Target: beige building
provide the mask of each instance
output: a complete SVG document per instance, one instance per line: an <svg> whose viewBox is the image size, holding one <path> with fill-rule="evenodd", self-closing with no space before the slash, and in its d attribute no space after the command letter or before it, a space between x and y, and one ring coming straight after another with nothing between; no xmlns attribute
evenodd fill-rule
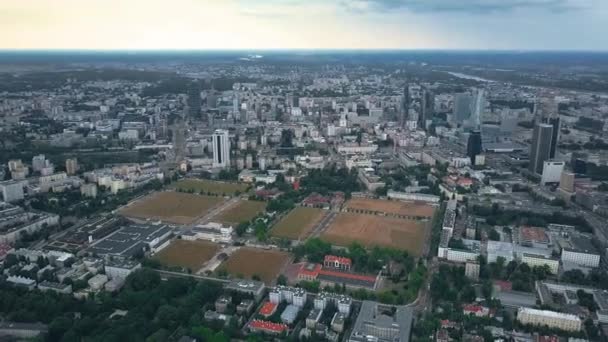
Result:
<svg viewBox="0 0 608 342"><path fill-rule="evenodd" d="M537 325L541 326L545 325L551 328L555 328L567 331L580 331L582 326L582 321L576 315L560 313L553 311L532 309L530 308L519 308L517 316L517 320L523 324Z"/></svg>
<svg viewBox="0 0 608 342"><path fill-rule="evenodd" d="M549 268L552 274L558 274L559 266L559 260L545 257L546 256L536 254L524 253L521 259L522 262L528 264L531 268L535 266L541 266L547 265Z"/></svg>

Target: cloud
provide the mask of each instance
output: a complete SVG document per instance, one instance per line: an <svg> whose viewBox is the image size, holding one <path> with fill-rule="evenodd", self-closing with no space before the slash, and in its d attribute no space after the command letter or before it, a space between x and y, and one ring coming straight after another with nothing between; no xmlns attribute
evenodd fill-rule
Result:
<svg viewBox="0 0 608 342"><path fill-rule="evenodd" d="M403 9L418 13L449 12L472 13L477 14L501 12L506 12L521 9L533 9L544 10L550 12L563 12L573 10L582 9L586 7L588 0L342 0L341 4L347 8L354 11L366 11L370 10L383 11L389 11Z"/></svg>

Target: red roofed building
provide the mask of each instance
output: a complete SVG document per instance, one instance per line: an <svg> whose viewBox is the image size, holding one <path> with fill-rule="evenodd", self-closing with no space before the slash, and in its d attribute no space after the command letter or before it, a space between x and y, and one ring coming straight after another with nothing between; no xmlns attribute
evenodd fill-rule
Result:
<svg viewBox="0 0 608 342"><path fill-rule="evenodd" d="M474 304L468 304L463 306L463 313L466 315L473 315L477 317L486 317L490 316L490 312L489 308L480 305Z"/></svg>
<svg viewBox="0 0 608 342"><path fill-rule="evenodd" d="M316 280L317 277L322 266L319 264L309 263L305 263L307 264L303 264L298 273L297 277L298 281L312 281Z"/></svg>
<svg viewBox="0 0 608 342"><path fill-rule="evenodd" d="M276 312L277 306L277 304L270 302L265 302L259 311L259 314L265 317L268 317L272 315Z"/></svg>
<svg viewBox="0 0 608 342"><path fill-rule="evenodd" d="M298 281L305 280L309 281L318 280L322 286L328 285L343 284L347 287L353 289L366 288L364 289L375 290L379 276L374 276L358 274L344 271L333 267L329 268L322 268L320 264L307 263L300 267L297 277ZM349 261L351 260L347 258L342 258Z"/></svg>
<svg viewBox="0 0 608 342"><path fill-rule="evenodd" d="M280 334L288 330L288 326L284 324L280 323L275 323L266 321L258 320L252 320L248 326L251 331L256 332L262 332L272 334Z"/></svg>
<svg viewBox="0 0 608 342"><path fill-rule="evenodd" d="M335 255L326 255L324 259L324 263L323 266L327 268L331 268L340 270L349 271L351 268L352 262L350 258L334 256Z"/></svg>

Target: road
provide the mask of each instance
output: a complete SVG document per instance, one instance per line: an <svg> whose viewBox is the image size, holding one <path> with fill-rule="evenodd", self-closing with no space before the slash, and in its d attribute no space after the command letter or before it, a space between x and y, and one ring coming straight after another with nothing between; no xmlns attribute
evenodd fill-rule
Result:
<svg viewBox="0 0 608 342"><path fill-rule="evenodd" d="M324 215L324 216L317 224L314 228L310 235L310 237L318 237L333 221L337 214L337 212L333 211L329 211L329 212Z"/></svg>

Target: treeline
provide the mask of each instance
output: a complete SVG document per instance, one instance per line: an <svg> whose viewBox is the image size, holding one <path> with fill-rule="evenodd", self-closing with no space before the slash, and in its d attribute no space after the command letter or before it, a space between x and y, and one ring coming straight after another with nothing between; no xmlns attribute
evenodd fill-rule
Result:
<svg viewBox="0 0 608 342"><path fill-rule="evenodd" d="M210 308L222 291L221 285L211 282L196 282L192 279L174 278L163 281L155 270L141 269L129 276L122 291L114 296L104 292L98 294L89 299L79 301L70 295L57 294L53 292L30 291L0 283L0 312L7 321L22 322L41 322L49 325L49 333L41 340L48 341L166 341L172 339L176 340L183 335L189 335L207 341L229 341L240 334L235 324L229 323L224 327L215 323L204 324L203 315L206 307ZM109 318L117 309L128 311L124 316L119 315Z"/></svg>

